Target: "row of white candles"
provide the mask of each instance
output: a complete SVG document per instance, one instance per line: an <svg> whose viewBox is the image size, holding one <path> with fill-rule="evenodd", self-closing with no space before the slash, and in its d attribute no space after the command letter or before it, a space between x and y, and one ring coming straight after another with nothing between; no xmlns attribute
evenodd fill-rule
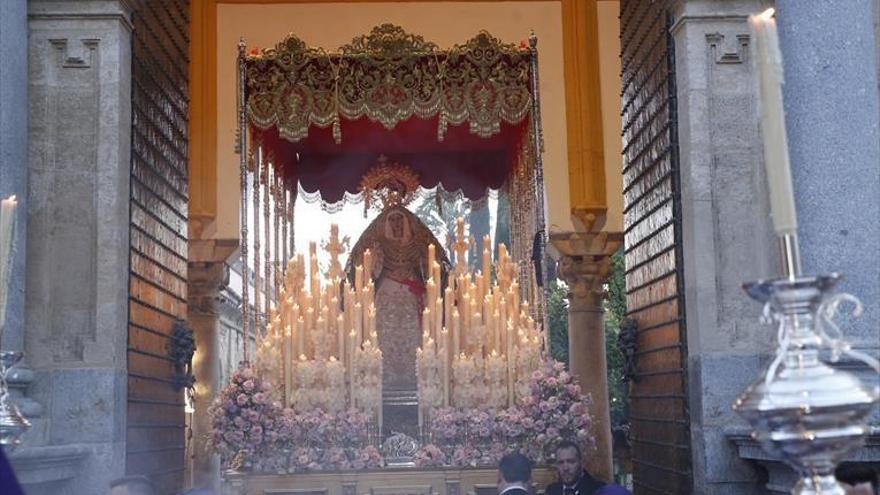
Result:
<svg viewBox="0 0 880 495"><path fill-rule="evenodd" d="M290 403L294 395L295 365L315 361L343 362L348 386L348 405L357 408L355 388L357 360L366 353L371 354L379 353L376 325L376 311L374 301L375 287L370 277L364 277L364 266L357 266L354 287L343 278L338 263L338 249L333 251L329 276L322 276L318 268L317 247L314 242L310 244L309 273L307 285L304 256L300 254L288 261L278 305L272 308L266 330L258 344L258 350L266 349L265 354L278 353L282 364L278 369L286 403ZM363 256L368 271L371 267L371 255L368 249ZM331 234L331 246L339 229L334 225Z"/></svg>
<svg viewBox="0 0 880 495"><path fill-rule="evenodd" d="M512 405L515 396L516 356L522 349L541 351L546 340L544 333L537 327L526 302L521 302L520 286L516 276L516 264L508 255L506 247L503 243L497 246L498 259L495 268L496 280L492 281L492 268L489 236L484 237L480 272L468 273L464 252L469 243L464 241L464 220L460 217L457 221L455 244L457 265L454 274L450 274L450 282L441 295L440 290L441 271L435 257L435 246L429 245L427 258L431 264L430 277L426 284L426 302L422 317L422 346L416 351L419 362L429 353L429 362L439 363L443 391L442 406L454 405L451 399L453 394L451 374L454 361L471 359L481 363L500 359L504 364L506 371L507 404ZM420 403L419 417L420 425L423 421L429 405Z"/></svg>

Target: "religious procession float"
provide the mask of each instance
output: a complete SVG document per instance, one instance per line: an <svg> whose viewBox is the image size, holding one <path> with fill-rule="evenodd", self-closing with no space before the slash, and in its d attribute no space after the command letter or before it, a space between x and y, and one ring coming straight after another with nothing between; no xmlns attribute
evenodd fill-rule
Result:
<svg viewBox="0 0 880 495"><path fill-rule="evenodd" d="M495 493L495 466L504 453L522 451L539 465L547 463L555 443L563 438L591 447L589 402L562 364L548 358L546 333L545 230L535 41L510 46L483 32L465 44L445 51L393 25L382 25L330 55L291 36L272 49L239 52L242 259L247 281L241 286L245 331L244 360L212 405L213 447L225 466L224 482L227 493L428 494ZM473 202L484 201L489 190L502 190L510 200L510 247L482 238L479 262L464 219L459 217L445 247L407 205L451 197ZM332 208L351 201L379 213L353 245L331 225L319 259L319 246L312 242L307 255L293 252L294 200L298 197ZM551 479L550 469L535 471L538 485Z"/></svg>

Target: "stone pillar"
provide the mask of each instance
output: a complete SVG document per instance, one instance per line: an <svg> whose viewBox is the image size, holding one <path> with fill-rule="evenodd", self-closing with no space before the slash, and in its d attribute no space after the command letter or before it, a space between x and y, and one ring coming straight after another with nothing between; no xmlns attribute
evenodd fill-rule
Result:
<svg viewBox="0 0 880 495"><path fill-rule="evenodd" d="M777 0L777 17L785 77L783 89L791 164L798 217L802 264L805 273L841 272L845 277L838 289L854 294L866 304L862 317L847 321L843 331L857 346L880 352L880 262L876 259L880 242L880 186L880 110L878 106L877 43L873 21L875 0L852 0L845 2Z"/></svg>
<svg viewBox="0 0 880 495"><path fill-rule="evenodd" d="M591 414L593 419L593 432L596 442L596 450L585 452L587 470L593 475L606 481L613 481L612 441L610 423L610 408L608 392L603 299L603 285L610 270L610 257L622 243L618 236L601 233L572 233L551 235L551 243L559 258L558 274L569 285L569 364L571 373L581 385L583 391L590 394L592 398Z"/></svg>
<svg viewBox="0 0 880 495"><path fill-rule="evenodd" d="M216 241L205 241L191 240L189 245L188 282L188 321L194 332L196 350L193 360L193 372L196 380L193 404L194 412L192 418L192 485L196 487L209 488L218 494L220 489L220 460L208 450L206 442L211 432L211 423L207 411L218 392L222 387L220 344L218 338L220 322L221 290L229 283L229 271L224 261L234 246L230 245L218 250Z"/></svg>
<svg viewBox="0 0 880 495"><path fill-rule="evenodd" d="M31 0L27 2L28 47L27 248L24 346L35 377L29 393L45 407L44 419L34 426L24 446L14 453L13 462L29 493L105 493L110 481L125 475L129 255L131 136L131 4L125 0L57 1Z"/></svg>
<svg viewBox="0 0 880 495"><path fill-rule="evenodd" d="M770 222L757 104L755 74L750 55L750 31L746 17L767 7L757 0L718 2L711 0L690 0L676 4L671 34L674 38L680 158L679 171L681 190L681 242L686 330L688 391L687 395L690 424L693 493L752 494L762 490L760 474L751 462L744 461L731 436L741 437L748 424L731 410L731 403L757 375L774 346L772 330L759 323L761 308L740 289L743 282L771 277L778 273L777 249Z"/></svg>

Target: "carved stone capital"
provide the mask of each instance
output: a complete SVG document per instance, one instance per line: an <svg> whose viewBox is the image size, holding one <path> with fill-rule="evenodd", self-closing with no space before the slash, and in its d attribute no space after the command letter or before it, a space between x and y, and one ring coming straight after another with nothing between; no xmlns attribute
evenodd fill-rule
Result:
<svg viewBox="0 0 880 495"><path fill-rule="evenodd" d="M550 234L551 249L559 261L558 270L559 275L570 287L570 302L572 309L600 309L603 285L610 271L611 255L622 245L622 235L617 233L599 232L571 232Z"/></svg>
<svg viewBox="0 0 880 495"><path fill-rule="evenodd" d="M221 299L221 290L229 283L229 272L228 267L222 260L212 262L189 262L188 267L188 291L189 313L214 316L218 316Z"/></svg>

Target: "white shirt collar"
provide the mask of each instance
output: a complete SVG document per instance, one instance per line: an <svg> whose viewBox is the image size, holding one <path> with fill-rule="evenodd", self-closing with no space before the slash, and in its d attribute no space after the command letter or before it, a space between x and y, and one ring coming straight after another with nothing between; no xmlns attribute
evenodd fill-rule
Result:
<svg viewBox="0 0 880 495"><path fill-rule="evenodd" d="M514 489L518 489L528 491L528 489L523 483L519 482L514 482L508 486L498 494L502 495L507 492Z"/></svg>

